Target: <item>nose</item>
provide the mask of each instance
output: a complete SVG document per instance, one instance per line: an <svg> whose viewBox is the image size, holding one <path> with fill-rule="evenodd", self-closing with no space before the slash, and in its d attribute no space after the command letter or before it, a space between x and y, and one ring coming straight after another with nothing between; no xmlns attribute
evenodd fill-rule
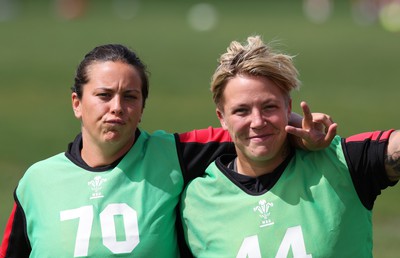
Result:
<svg viewBox="0 0 400 258"><path fill-rule="evenodd" d="M111 104L111 112L112 114L116 114L121 115L123 113L122 102L122 98L117 95L115 95L110 104Z"/></svg>
<svg viewBox="0 0 400 258"><path fill-rule="evenodd" d="M267 123L267 122L264 117L263 119L262 113L258 110L254 110L253 112L252 110L251 121L250 127L254 129L259 129L264 127Z"/></svg>

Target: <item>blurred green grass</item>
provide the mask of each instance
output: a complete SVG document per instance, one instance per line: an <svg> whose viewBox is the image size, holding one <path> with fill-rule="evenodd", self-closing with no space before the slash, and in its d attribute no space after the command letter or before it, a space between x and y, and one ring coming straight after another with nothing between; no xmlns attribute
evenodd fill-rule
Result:
<svg viewBox="0 0 400 258"><path fill-rule="evenodd" d="M57 18L51 10L51 1L27 1L20 1L17 17L0 23L0 105L1 135L0 156L0 232L2 232L12 205L12 193L19 179L29 165L36 161L65 150L67 145L79 130L79 125L73 116L70 104L70 91L75 69L84 54L97 45L107 43L123 43L135 49L151 70L150 85L150 95L141 127L149 131L163 129L172 132L218 125L209 89L209 81L216 64L216 60L232 40L243 41L248 35L259 34L267 41L277 41L278 47L291 54L296 55L295 62L300 72L303 85L300 91L293 94L294 111L300 112L298 107L301 100L306 100L313 110L330 114L339 125L339 135L346 136L359 132L400 127L398 116L400 49L400 34L386 32L379 25L359 26L352 21L349 1L335 2L334 12L330 20L323 24L314 24L307 20L302 13L301 1L213 1L219 15L216 27L209 31L197 31L192 29L187 22L188 9L199 1L141 1L136 16L129 20L123 20L114 14L111 1L92 1L85 16L75 20L67 21ZM399 227L400 208L395 204L400 192L399 186L384 191L376 203L374 211L374 257L397 257L400 250L398 243L400 239Z"/></svg>

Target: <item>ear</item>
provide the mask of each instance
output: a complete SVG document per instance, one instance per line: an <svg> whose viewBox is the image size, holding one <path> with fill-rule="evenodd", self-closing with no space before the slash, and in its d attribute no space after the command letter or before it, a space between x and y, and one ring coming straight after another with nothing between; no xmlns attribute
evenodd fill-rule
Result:
<svg viewBox="0 0 400 258"><path fill-rule="evenodd" d="M144 109L142 106L141 113L139 120L139 124L140 122L141 124L143 115Z"/></svg>
<svg viewBox="0 0 400 258"><path fill-rule="evenodd" d="M216 113L221 125L224 130L228 130L228 129L227 125L225 121L223 112L217 108L216 111Z"/></svg>
<svg viewBox="0 0 400 258"><path fill-rule="evenodd" d="M73 92L71 96L72 102L72 106L74 114L77 119L81 119L82 115L81 108L81 101L78 97L77 93Z"/></svg>

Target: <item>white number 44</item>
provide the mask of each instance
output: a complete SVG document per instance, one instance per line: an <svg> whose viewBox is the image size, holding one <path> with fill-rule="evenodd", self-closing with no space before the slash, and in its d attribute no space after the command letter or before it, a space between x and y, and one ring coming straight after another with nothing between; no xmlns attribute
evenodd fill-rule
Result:
<svg viewBox="0 0 400 258"><path fill-rule="evenodd" d="M284 257L288 257L289 252L291 248L293 253L293 257L304 258L310 258L313 256L306 253L306 249L302 232L300 225L295 227L288 228L282 241L280 245L277 253L275 257L278 258ZM239 251L236 258L262 258L258 239L257 235L256 235L245 238L243 241Z"/></svg>

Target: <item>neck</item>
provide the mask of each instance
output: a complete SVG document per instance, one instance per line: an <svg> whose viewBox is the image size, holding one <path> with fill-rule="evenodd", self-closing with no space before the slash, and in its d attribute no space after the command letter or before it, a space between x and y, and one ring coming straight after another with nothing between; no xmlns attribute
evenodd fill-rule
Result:
<svg viewBox="0 0 400 258"><path fill-rule="evenodd" d="M288 156L290 152L289 146L286 145L281 152L274 157L270 159L262 159L258 160L252 159L238 152L238 156L236 160L237 173L252 177L257 177L274 172L277 167L285 161Z"/></svg>
<svg viewBox="0 0 400 258"><path fill-rule="evenodd" d="M122 146L117 143L103 143L102 145L96 144L91 143L90 140L85 140L88 138L82 137L82 144L83 144L81 152L81 156L85 163L92 167L97 167L109 165L127 153L133 144L135 139L129 142Z"/></svg>

